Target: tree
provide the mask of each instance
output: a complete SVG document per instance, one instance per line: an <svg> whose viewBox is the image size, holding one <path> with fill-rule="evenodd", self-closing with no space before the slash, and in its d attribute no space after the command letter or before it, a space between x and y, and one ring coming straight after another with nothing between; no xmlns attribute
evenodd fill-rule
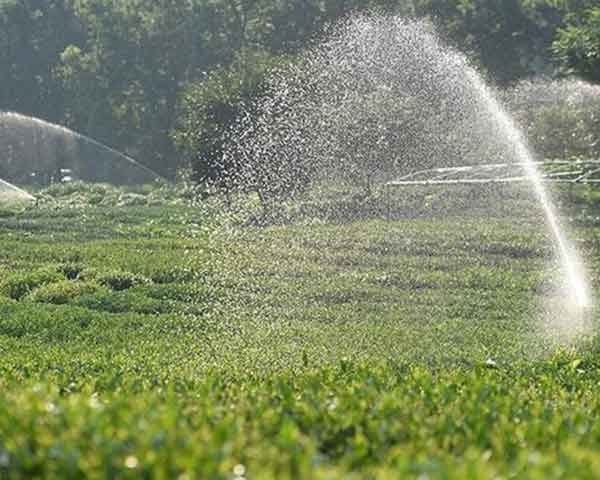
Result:
<svg viewBox="0 0 600 480"><path fill-rule="evenodd" d="M574 73L594 82L600 82L600 7L585 8L583 16L569 15L566 27L559 30L557 38L553 45L553 49L560 62L564 72L570 74Z"/></svg>
<svg viewBox="0 0 600 480"><path fill-rule="evenodd" d="M0 82L2 86L0 90L0 109L16 111L37 116L56 121L60 119L64 99L60 86L55 80L52 73L58 54L70 43L81 40L81 34L67 5L64 0L5 0L0 3Z"/></svg>
<svg viewBox="0 0 600 480"><path fill-rule="evenodd" d="M0 0L0 109L18 111L63 124L124 151L162 173L171 174L179 165L180 153L174 149L173 139L185 147L186 157L193 157L199 179L208 151L217 149L215 139L241 104L252 104L251 97L261 92L253 84L254 73L260 78L267 57L296 55L327 34L328 26L355 11L374 10L409 16L435 18L441 34L501 83L509 83L536 73L552 73L558 62L566 73L575 73L598 82L598 16L597 0L403 0L188 0L182 3L171 0ZM196 135L197 153L191 153L191 138ZM194 132L185 125L193 121L201 124ZM229 93L217 89L220 82ZM171 135L176 124L178 134Z"/></svg>
<svg viewBox="0 0 600 480"><path fill-rule="evenodd" d="M215 69L202 81L190 83L184 90L180 98L179 105L178 123L171 135L178 147L187 157L192 167L195 180L206 185L215 185L222 188L228 189L226 181L234 166L225 159L225 150L227 142L231 140L230 135L243 110L249 108L253 99L258 95L265 74L271 66L275 64L277 60L264 53L254 52L241 57L231 67Z"/></svg>
<svg viewBox="0 0 600 480"><path fill-rule="evenodd" d="M65 116L71 126L86 134L124 150L162 173L168 173L176 167L173 161L175 155L169 135L175 120L177 96L184 83L198 75L197 70L204 69L218 58L221 51L209 48L211 28L206 22L211 20L210 12L203 2L174 2L166 0L70 0L74 12L87 34L84 42L68 46L62 53L56 72L71 100L66 107Z"/></svg>
<svg viewBox="0 0 600 480"><path fill-rule="evenodd" d="M567 0L462 0L458 2L448 2L444 0L416 0L416 15L421 16L429 16L435 21L444 37L454 46L466 53L489 74L491 78L501 84L511 83L528 76L540 74L551 74L554 66L550 47L556 31L562 24Z"/></svg>

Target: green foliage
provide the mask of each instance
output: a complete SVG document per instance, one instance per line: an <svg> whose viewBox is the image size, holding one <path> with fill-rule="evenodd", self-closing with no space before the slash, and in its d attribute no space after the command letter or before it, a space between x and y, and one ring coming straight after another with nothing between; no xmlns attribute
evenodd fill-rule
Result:
<svg viewBox="0 0 600 480"><path fill-rule="evenodd" d="M550 63L548 49L561 16L556 14L556 8L551 7L550 2L532 2L517 0L494 0L449 2L442 0L419 0L415 2L418 15L431 15L445 36L458 48L471 54L475 62L488 71L491 78L500 83L508 83L535 74L545 73Z"/></svg>
<svg viewBox="0 0 600 480"><path fill-rule="evenodd" d="M404 15L433 18L450 42L467 53L499 82L508 83L533 74L552 74L557 63L566 69L597 81L597 8L593 1L496 0L448 2L439 0L347 0L341 1L307 0L302 2L266 0L193 0L186 2L135 0L51 0L43 2L28 0L0 1L0 71L4 72L0 102L1 110L14 110L61 123L125 151L162 173L171 175L189 159L194 163L197 178L209 177L222 168L215 163L227 127L242 104L261 91L257 86L267 66L282 56L293 57L294 53L317 40L326 25L355 11L374 9ZM553 40L556 59L552 57L551 47Z"/></svg>
<svg viewBox="0 0 600 480"><path fill-rule="evenodd" d="M0 295L0 383L5 393L0 399L0 477L232 478L243 469L248 478L448 478L516 477L540 478L595 478L599 473L596 409L600 344L595 335L556 351L557 339L538 330L535 305L549 298L537 287L553 275L545 269L551 250L543 231L511 216L478 217L475 209L439 210L448 203L440 191L408 199L405 193L391 198L387 215L335 218L326 214L346 203L348 211L361 209L360 200L334 192L315 192L289 224L261 228L236 226L237 217L222 219L219 208L166 201L152 205L115 207L84 202L75 208L68 194L0 219L0 277L3 285L19 285L20 302ZM577 231L585 248L595 250L598 224L593 208L599 192L583 189L578 195ZM412 205L427 218L400 217L393 207L400 211ZM125 291L98 284L101 277L119 287L129 281ZM468 192L452 191L463 203ZM74 194L91 189L80 184Z"/></svg>
<svg viewBox="0 0 600 480"><path fill-rule="evenodd" d="M563 79L550 81L546 80L526 81L503 91L504 100L517 119L534 151L543 158L563 160L570 158L582 158L586 160L600 158L600 87L580 80Z"/></svg>
<svg viewBox="0 0 600 480"><path fill-rule="evenodd" d="M600 83L600 6L587 8L581 16L571 15L567 21L567 25L558 32L557 38L553 45L553 50L559 59L564 70L568 73L575 73L594 82Z"/></svg>
<svg viewBox="0 0 600 480"><path fill-rule="evenodd" d="M54 77L53 70L61 52L69 43L78 43L82 38L82 31L75 27L73 11L69 7L67 0L47 0L42 2L35 0L7 0L0 2L0 68L2 74L2 89L0 89L0 110L10 110L34 114L50 120L58 120L63 118L65 99L58 83Z"/></svg>
<svg viewBox="0 0 600 480"><path fill-rule="evenodd" d="M72 182L55 183L43 190L43 194L48 195L54 198L66 197L78 193L102 196L106 195L109 190L118 190L117 188L106 185L85 183L80 181L76 181Z"/></svg>
<svg viewBox="0 0 600 480"><path fill-rule="evenodd" d="M530 108L528 112L523 112L522 120L527 129L528 140L534 148L537 153L548 159L560 159L577 157L587 159L600 158L600 144L599 140L600 124L600 102L592 101L582 105L561 105L543 106L539 108Z"/></svg>
<svg viewBox="0 0 600 480"><path fill-rule="evenodd" d="M226 186L225 179L235 165L224 162L223 155L224 146L230 140L228 136L240 115L250 109L252 99L259 95L264 78L269 69L280 61L263 53L247 53L230 67L213 70L203 81L188 85L181 96L179 110L179 123L173 134L173 139L180 149L189 156L194 177L199 183Z"/></svg>
<svg viewBox="0 0 600 480"><path fill-rule="evenodd" d="M59 281L64 278L61 274L55 267L51 266L37 269L30 272L17 272L12 274L8 274L5 278L0 281L0 293L16 300L20 299L34 289L43 285Z"/></svg>
<svg viewBox="0 0 600 480"><path fill-rule="evenodd" d="M102 381L119 383L119 392L83 390L77 382L59 389L31 384L8 392L0 403L0 430L13 440L6 448L5 470L22 475L99 476L134 478L141 476L162 476L228 479L241 470L255 478L419 478L478 479L498 475L531 478L560 478L565 471L578 478L593 478L599 474L594 435L597 424L585 411L597 408L597 399L589 393L598 377L592 370L577 375L565 361L576 360L568 356L528 366L505 367L493 371L480 366L471 371L452 369L432 373L423 368L400 365L392 362L369 366L350 360L321 370L269 375L260 380L251 376L240 383L212 374L194 384L177 383L170 388L164 383L152 393L142 393L129 378L102 377ZM36 438L33 454L28 441Z"/></svg>
<svg viewBox="0 0 600 480"><path fill-rule="evenodd" d="M173 123L177 94L182 84L200 68L215 61L206 43L210 33L208 6L202 1L176 3L163 1L129 0L125 2L98 0L70 1L71 8L81 24L85 26L88 35L84 43L66 46L57 63L56 74L71 100L64 114L70 124L83 132L129 152L163 173L171 173L174 166L173 151L167 134Z"/></svg>
<svg viewBox="0 0 600 480"><path fill-rule="evenodd" d="M533 75L554 75L557 66L562 66L567 72L580 74L591 80L598 80L598 75L593 73L597 44L597 8L591 0L517 0L503 1L495 0L448 2L441 0L416 0L415 11L419 16L431 16L447 38L461 50L468 51L493 80L505 85Z"/></svg>
<svg viewBox="0 0 600 480"><path fill-rule="evenodd" d="M86 295L82 295L74 304L93 310L114 313L120 313L133 312L141 314L155 314L168 313L176 309L170 301L161 301L147 297L142 292L112 292L104 291L102 292L90 292Z"/></svg>
<svg viewBox="0 0 600 480"><path fill-rule="evenodd" d="M77 278L86 281L94 281L115 291L119 291L126 290L135 286L150 283L149 279L141 275L123 271L111 270L84 269Z"/></svg>
<svg viewBox="0 0 600 480"><path fill-rule="evenodd" d="M38 203L46 206L59 205L63 206L70 205L75 209L84 206L115 207L132 206L144 206L174 204L186 204L193 203L199 195L199 189L187 179L176 183L158 183L138 186L134 189L105 184L93 184L76 181L53 184L37 192ZM15 208L6 210L6 216L16 211Z"/></svg>
<svg viewBox="0 0 600 480"><path fill-rule="evenodd" d="M35 289L27 295L25 299L35 302L58 304L65 304L82 295L99 294L103 291L102 287L98 284L90 282L77 282L69 280L64 280L57 282L43 285Z"/></svg>

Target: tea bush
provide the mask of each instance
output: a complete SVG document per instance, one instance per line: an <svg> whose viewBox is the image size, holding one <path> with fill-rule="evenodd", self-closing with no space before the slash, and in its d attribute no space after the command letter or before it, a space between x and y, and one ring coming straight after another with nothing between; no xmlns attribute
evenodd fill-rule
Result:
<svg viewBox="0 0 600 480"><path fill-rule="evenodd" d="M600 474L598 459L600 351L595 310L585 324L568 323L559 315L555 324L540 321L548 311L564 312L553 296L556 276L547 234L524 207L512 217L503 213L517 204L508 203L484 217L474 208L438 211L423 205L422 197L389 196L390 205L417 207L419 215L401 215L386 207L383 214L329 215L337 203L335 194L290 209L290 215L257 225L245 211L225 216L218 207L167 200L156 205L116 207L87 201L75 207L69 195L0 218L0 478L100 478L329 479L597 478ZM572 192L574 234L590 262L591 277L598 278L598 193L583 187ZM428 192L433 205L441 192ZM456 191L457 198L468 198L468 192Z"/></svg>
<svg viewBox="0 0 600 480"><path fill-rule="evenodd" d="M8 274L6 278L0 281L0 293L4 294L13 299L19 300L34 289L43 285L59 281L63 278L62 274L54 267L43 267L30 272L17 272L12 274Z"/></svg>
<svg viewBox="0 0 600 480"><path fill-rule="evenodd" d="M78 274L78 279L86 281L92 280L112 290L119 291L126 290L135 286L149 283L151 280L141 275L129 272L114 270L84 269Z"/></svg>
<svg viewBox="0 0 600 480"><path fill-rule="evenodd" d="M87 282L78 282L70 280L63 280L58 282L43 285L35 289L25 297L28 300L35 302L59 304L65 304L70 302L74 299L83 295L98 295L107 290L97 283Z"/></svg>

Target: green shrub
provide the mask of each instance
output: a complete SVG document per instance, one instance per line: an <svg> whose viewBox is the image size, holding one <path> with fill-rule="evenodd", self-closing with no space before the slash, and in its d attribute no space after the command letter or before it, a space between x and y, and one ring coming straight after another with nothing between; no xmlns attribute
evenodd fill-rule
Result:
<svg viewBox="0 0 600 480"><path fill-rule="evenodd" d="M78 277L80 280L87 281L94 281L103 286L110 288L111 290L118 291L126 290L135 286L150 283L150 280L142 275L124 271L116 270L106 270L86 269L81 272Z"/></svg>
<svg viewBox="0 0 600 480"><path fill-rule="evenodd" d="M560 61L563 71L570 74L574 73L593 82L600 82L600 6L591 7L593 2L589 2L590 7L585 9L581 15L568 15L565 28L559 30L552 47L555 55Z"/></svg>
<svg viewBox="0 0 600 480"><path fill-rule="evenodd" d="M117 206L121 207L130 206L144 206L148 203L148 199L146 195L144 195L133 193L125 193L119 196L119 200Z"/></svg>
<svg viewBox="0 0 600 480"><path fill-rule="evenodd" d="M75 194L84 194L105 195L111 187L101 184L87 183L80 181L72 181L74 182L54 183L43 190L43 193L55 198L68 196Z"/></svg>
<svg viewBox="0 0 600 480"><path fill-rule="evenodd" d="M48 267L29 272L20 272L10 275L5 279L0 282L0 293L13 299L19 300L37 287L59 281L64 278L61 272L57 269Z"/></svg>
<svg viewBox="0 0 600 480"><path fill-rule="evenodd" d="M0 206L0 218L9 218L13 217L17 215L17 211L13 208L9 208L3 205L4 206Z"/></svg>
<svg viewBox="0 0 600 480"><path fill-rule="evenodd" d="M536 111L535 118L528 123L528 136L538 152L546 158L556 159L567 158L573 156L580 156L586 158L596 158L600 153L600 145L598 145L598 128L600 128L600 117L597 113L600 104L597 100L586 105L577 106L570 106L556 105L543 108Z"/></svg>
<svg viewBox="0 0 600 480"><path fill-rule="evenodd" d="M65 280L58 282L44 285L32 291L26 298L32 302L59 304L66 304L75 298L88 294L98 294L106 291L106 288L94 282L81 282Z"/></svg>
<svg viewBox="0 0 600 480"><path fill-rule="evenodd" d="M67 263L59 265L59 271L69 280L75 280L83 270L83 266L77 263L72 263Z"/></svg>
<svg viewBox="0 0 600 480"><path fill-rule="evenodd" d="M572 157L581 157L585 159L599 158L600 152L600 117L598 113L600 106L600 89L595 85L576 80L544 81L523 81L513 89L508 90L504 93L506 101L522 126L526 131L528 141L540 157L548 159L566 159Z"/></svg>
<svg viewBox="0 0 600 480"><path fill-rule="evenodd" d="M0 296L0 307L2 307L4 305L9 305L15 303L15 301L14 300L4 296Z"/></svg>
<svg viewBox="0 0 600 480"><path fill-rule="evenodd" d="M151 274L152 281L156 283L161 284L184 282L190 282L194 280L196 274L192 269L180 266L166 269L158 269Z"/></svg>
<svg viewBox="0 0 600 480"><path fill-rule="evenodd" d="M200 183L212 184L223 189L231 189L232 185L228 178L234 165L231 160L224 161L224 153L228 144L228 139L241 114L251 106L251 100L259 96L262 92L266 75L271 69L286 60L257 51L239 57L228 67L215 69L201 81L188 84L179 99L178 106L178 123L171 135L176 146L190 158L193 171L193 178Z"/></svg>
<svg viewBox="0 0 600 480"><path fill-rule="evenodd" d="M172 310L171 302L150 298L139 292L131 291L124 291L118 292L104 290L106 291L88 292L77 299L77 305L84 307L91 310L113 313L120 313L133 312L143 314L156 314L167 313Z"/></svg>

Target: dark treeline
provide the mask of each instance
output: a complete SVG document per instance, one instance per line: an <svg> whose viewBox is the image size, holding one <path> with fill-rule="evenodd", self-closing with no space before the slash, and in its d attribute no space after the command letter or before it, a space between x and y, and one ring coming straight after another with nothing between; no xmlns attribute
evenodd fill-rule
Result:
<svg viewBox="0 0 600 480"><path fill-rule="evenodd" d="M293 60L294 53L316 39L325 25L356 10L377 9L409 16L430 18L449 42L469 54L490 79L505 85L536 74L576 73L593 81L600 81L600 9L593 0L184 0L1 0L0 5L0 110L16 111L60 123L123 150L162 173L171 175L184 160L194 159L202 177L202 155L218 153L218 129L236 114L236 104L257 93L261 77L270 65Z"/></svg>

